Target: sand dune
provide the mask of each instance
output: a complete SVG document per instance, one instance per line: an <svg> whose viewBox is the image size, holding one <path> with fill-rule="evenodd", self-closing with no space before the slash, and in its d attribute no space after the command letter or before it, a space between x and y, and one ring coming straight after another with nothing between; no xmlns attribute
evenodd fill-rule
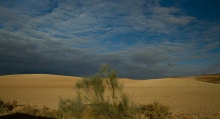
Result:
<svg viewBox="0 0 220 119"><path fill-rule="evenodd" d="M131 97L134 101L138 103L145 104L151 103L155 101L158 101L163 104L170 106L174 114L185 113L192 113L215 114L220 114L220 84L216 84L198 81L193 77L188 77L184 78L167 78L161 79L143 80L121 79L118 81L124 85L124 89ZM74 97L75 93L72 86L79 80L82 78L78 77L74 77L53 75L37 74L33 74L31 75L14 75L0 76L0 99L7 101L17 100L21 104L27 104L41 106L45 105L50 108L58 108L58 103L59 97L66 98Z"/></svg>
<svg viewBox="0 0 220 119"><path fill-rule="evenodd" d="M75 94L73 90L73 86L77 81L81 79L82 78L76 77L63 76L53 75L36 74L32 74L30 75L14 75L0 76L0 99L8 101L17 100L21 105L25 104L29 104L33 106L35 105L39 106L43 106L44 105L51 108L56 108L58 107L58 103L59 97L67 98L71 97Z"/></svg>
<svg viewBox="0 0 220 119"><path fill-rule="evenodd" d="M143 104L147 103L151 103L154 101L158 101L163 104L168 105L170 106L173 112L177 114L182 113L186 113L190 112L191 113L216 114L220 114L220 85L216 84L198 81L193 77L187 77L185 78L167 78L161 79L145 80L132 83L123 85L125 88L132 97L136 101Z"/></svg>

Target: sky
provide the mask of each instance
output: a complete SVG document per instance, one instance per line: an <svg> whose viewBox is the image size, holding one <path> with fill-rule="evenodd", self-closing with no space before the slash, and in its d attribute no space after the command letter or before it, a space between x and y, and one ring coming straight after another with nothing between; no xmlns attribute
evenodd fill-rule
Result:
<svg viewBox="0 0 220 119"><path fill-rule="evenodd" d="M206 74L220 73L220 0L0 0L0 75L19 74L51 74L75 76L85 77L90 76L97 72L102 64L106 63L118 72L118 77L138 79L144 79L168 77L179 76L192 76Z"/></svg>

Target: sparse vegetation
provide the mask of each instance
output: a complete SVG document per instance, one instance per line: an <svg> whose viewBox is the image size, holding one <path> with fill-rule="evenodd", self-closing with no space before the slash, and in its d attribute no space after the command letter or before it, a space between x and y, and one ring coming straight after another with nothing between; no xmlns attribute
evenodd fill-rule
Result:
<svg viewBox="0 0 220 119"><path fill-rule="evenodd" d="M20 105L17 105L17 101L13 100L15 101L9 102L5 102L1 100L0 101L0 117L1 115L14 114L26 114L38 117L38 116L41 117L58 118L60 114L59 113L59 112L55 110L51 110L45 106L42 108L33 107L29 105L20 106L21 108L17 109L15 108L19 106Z"/></svg>
<svg viewBox="0 0 220 119"><path fill-rule="evenodd" d="M15 114L27 116L30 115L36 117L43 117L63 119L68 119L72 118L81 119L79 118L88 119L168 119L172 118L172 114L168 106L161 105L157 102L152 104L144 105L135 105L126 93L123 92L123 86L118 83L117 74L115 70L111 70L109 66L105 64L101 68L99 73L94 76L89 78L85 78L81 81L77 82L74 88L78 94L72 99L64 99L60 98L58 110L51 110L45 106L42 108L33 107L29 105L23 105L16 109L17 105L17 101L10 102L6 102L0 101L0 113L4 113L3 115L11 114Z"/></svg>
<svg viewBox="0 0 220 119"><path fill-rule="evenodd" d="M159 102L155 102L152 104L144 105L140 106L142 112L140 113L144 114L144 116L149 118L150 119L168 119L172 118L172 114L169 108L169 107L162 105L159 104Z"/></svg>
<svg viewBox="0 0 220 119"><path fill-rule="evenodd" d="M176 113L172 116L171 110L168 106L162 105L157 102L150 104L143 104L141 105L135 104L123 90L123 86L118 83L117 75L116 71L110 69L108 65L104 65L100 70L98 74L89 78L85 78L76 83L74 87L75 91L78 92L76 96L70 99L64 99L60 98L59 105L59 110L54 110L50 109L45 106L41 108L36 106L24 105L18 105L17 101L5 102L0 99L0 118L18 118L29 118L62 119L81 119L79 118L88 119L168 119L172 118L177 119L220 119L220 114L217 112L200 112L186 111L181 113ZM218 74L205 74L207 75L198 76L196 79L200 81L204 81L212 83L218 83L220 75ZM174 78L179 78L178 76Z"/></svg>
<svg viewBox="0 0 220 119"><path fill-rule="evenodd" d="M13 100L15 101L9 102L5 102L1 100L0 101L0 113L6 113L13 110L16 106L17 108L17 101Z"/></svg>
<svg viewBox="0 0 220 119"><path fill-rule="evenodd" d="M15 111L16 113L27 114L35 116L50 117L54 118L58 118L59 114L59 112L55 110L51 110L47 107L45 106L39 109L40 108L29 106L31 105L25 105L20 109Z"/></svg>
<svg viewBox="0 0 220 119"><path fill-rule="evenodd" d="M122 90L122 86L118 83L116 71L110 69L108 65L104 65L100 70L100 73L90 78L85 78L81 81L76 84L75 88L77 92L77 96L73 99L60 100L59 110L65 115L63 116L72 116L76 118L84 118L88 117L93 118L102 118L111 119L116 118L114 119L123 118L131 118L134 116L135 108L134 106L130 106L130 101L128 97Z"/></svg>
<svg viewBox="0 0 220 119"><path fill-rule="evenodd" d="M219 119L220 117L220 115L218 114L211 114L197 113L193 113L187 112L189 113L184 113L176 114L174 119Z"/></svg>
<svg viewBox="0 0 220 119"><path fill-rule="evenodd" d="M201 81L212 83L220 83L220 74L205 74L207 75L198 76L197 75L196 80Z"/></svg>
<svg viewBox="0 0 220 119"><path fill-rule="evenodd" d="M168 107L159 105L159 103L155 103L151 105L139 106L134 105L128 96L123 92L122 87L118 82L117 75L116 71L110 70L109 66L105 64L100 68L100 73L90 78L85 78L81 81L76 84L75 88L77 92L77 96L73 99L60 99L59 110L61 111L62 117L67 118L67 117L82 118L106 119L128 119L145 118L154 119L172 117Z"/></svg>

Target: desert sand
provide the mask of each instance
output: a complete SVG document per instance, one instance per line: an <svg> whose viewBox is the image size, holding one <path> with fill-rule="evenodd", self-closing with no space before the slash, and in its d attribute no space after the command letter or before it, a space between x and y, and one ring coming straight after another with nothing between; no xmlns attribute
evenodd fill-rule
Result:
<svg viewBox="0 0 220 119"><path fill-rule="evenodd" d="M161 104L168 105L171 109L174 114L188 113L197 114L205 114L220 115L220 84L208 83L195 80L195 77L187 77L183 78L171 78L155 79L145 80L119 79L119 82L124 85L124 89L133 100L137 104L148 104L157 101ZM70 98L74 97L75 93L73 87L76 82L83 79L79 77L61 76L56 75L36 74L27 74L25 75L12 75L0 76L0 100L7 101L17 100L20 105L24 105L28 104L32 106L42 107L44 105L48 107L53 109L57 109L58 107L59 98Z"/></svg>

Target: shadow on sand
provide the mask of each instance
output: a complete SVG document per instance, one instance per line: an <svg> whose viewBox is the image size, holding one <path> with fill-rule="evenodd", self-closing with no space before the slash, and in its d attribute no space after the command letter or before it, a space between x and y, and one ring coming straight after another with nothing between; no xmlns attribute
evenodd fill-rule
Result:
<svg viewBox="0 0 220 119"><path fill-rule="evenodd" d="M44 117L29 115L29 114L15 113L16 114L11 114L0 116L0 119L57 119L55 118Z"/></svg>

